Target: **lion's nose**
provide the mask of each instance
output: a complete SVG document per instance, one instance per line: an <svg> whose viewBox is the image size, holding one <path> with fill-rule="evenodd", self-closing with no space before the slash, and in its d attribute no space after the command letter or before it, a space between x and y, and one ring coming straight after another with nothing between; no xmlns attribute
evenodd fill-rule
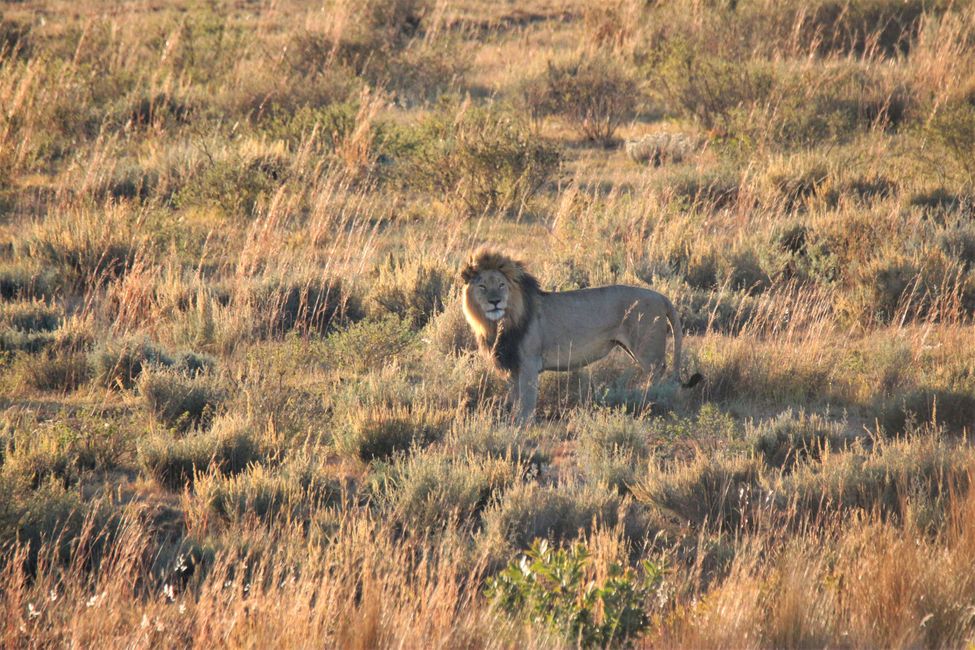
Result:
<svg viewBox="0 0 975 650"><path fill-rule="evenodd" d="M501 301L500 299L498 300L490 300L491 304L495 306L497 308Z"/></svg>

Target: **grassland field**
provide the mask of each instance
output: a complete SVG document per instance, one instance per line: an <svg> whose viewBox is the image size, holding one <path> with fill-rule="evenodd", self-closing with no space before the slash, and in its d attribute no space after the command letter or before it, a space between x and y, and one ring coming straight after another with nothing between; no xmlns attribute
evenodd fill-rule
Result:
<svg viewBox="0 0 975 650"><path fill-rule="evenodd" d="M968 438L975 426L975 4L968 0L327 0L23 0L0 3L0 645L6 648L90 647L501 648L870 648L971 647L975 640L975 452ZM461 265L484 242L522 258L546 290L565 290L614 283L646 285L672 298L685 324L683 376L700 371L706 380L691 391L651 382L619 351L583 370L542 374L537 419L525 429L512 426L504 405L505 381L478 355L459 306Z"/></svg>

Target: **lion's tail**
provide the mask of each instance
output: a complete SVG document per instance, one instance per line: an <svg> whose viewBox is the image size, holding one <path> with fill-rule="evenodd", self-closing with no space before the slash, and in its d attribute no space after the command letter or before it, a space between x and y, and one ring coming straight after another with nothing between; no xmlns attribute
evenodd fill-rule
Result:
<svg viewBox="0 0 975 650"><path fill-rule="evenodd" d="M667 317L670 323L674 340L673 379L684 388L691 388L700 382L704 377L699 373L695 373L689 378L687 382L682 382L680 377L682 344L682 324L678 313L675 307L671 301L665 297L665 301L667 306Z"/></svg>

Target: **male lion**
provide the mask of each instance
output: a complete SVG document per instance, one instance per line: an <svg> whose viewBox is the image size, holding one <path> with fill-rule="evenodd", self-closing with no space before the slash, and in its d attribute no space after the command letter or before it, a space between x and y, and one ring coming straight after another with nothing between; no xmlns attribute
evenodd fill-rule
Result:
<svg viewBox="0 0 975 650"><path fill-rule="evenodd" d="M679 383L682 334L679 316L671 302L661 294L645 288L617 285L563 292L542 292L536 279L526 271L522 263L490 248L482 248L475 252L460 274L464 284L463 311L481 349L499 369L509 375L509 401L519 423L525 424L532 418L537 401L538 375L542 370L569 370L585 366L604 357L618 345L651 376L657 379L664 370L668 322L674 337L673 379ZM702 379L695 373L683 387L692 387Z"/></svg>

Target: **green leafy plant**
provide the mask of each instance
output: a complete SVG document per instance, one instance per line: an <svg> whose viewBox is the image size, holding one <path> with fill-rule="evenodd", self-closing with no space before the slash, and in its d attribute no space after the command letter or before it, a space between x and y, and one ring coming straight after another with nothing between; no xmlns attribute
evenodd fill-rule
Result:
<svg viewBox="0 0 975 650"><path fill-rule="evenodd" d="M605 576L597 578L592 570L592 559L584 544L578 543L566 549L552 549L546 540L536 540L529 550L488 582L488 597L507 612L526 616L534 623L542 623L562 633L583 647L629 646L651 623L644 604L663 582L664 570L662 566L648 560L642 563L642 574L614 562L608 566Z"/></svg>

